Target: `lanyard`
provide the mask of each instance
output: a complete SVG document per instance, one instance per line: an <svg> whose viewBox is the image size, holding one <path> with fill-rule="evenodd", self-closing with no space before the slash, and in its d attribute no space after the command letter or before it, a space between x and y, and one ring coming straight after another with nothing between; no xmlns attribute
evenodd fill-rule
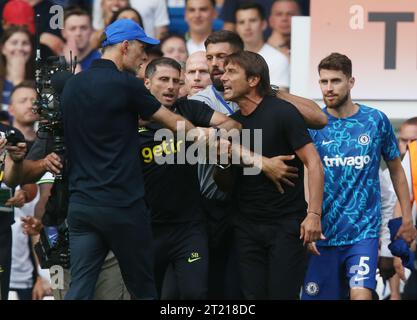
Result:
<svg viewBox="0 0 417 320"><path fill-rule="evenodd" d="M212 86L212 90L216 97L223 105L229 112L231 114L235 113L233 111L224 99L217 91L214 87L215 86Z"/></svg>

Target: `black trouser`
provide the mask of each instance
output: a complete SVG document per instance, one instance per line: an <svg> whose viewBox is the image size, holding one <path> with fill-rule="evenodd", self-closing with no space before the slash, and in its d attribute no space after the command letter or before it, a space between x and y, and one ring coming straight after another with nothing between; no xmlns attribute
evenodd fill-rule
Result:
<svg viewBox="0 0 417 320"><path fill-rule="evenodd" d="M245 299L299 299L300 292L303 282L306 269L306 250L300 237L300 229L301 219L282 218L277 220L275 224L259 224L245 220L240 216L236 221L236 227L235 232L241 280L242 291Z"/></svg>
<svg viewBox="0 0 417 320"><path fill-rule="evenodd" d="M234 235L234 231L231 223L234 212L234 207L232 201L225 201L203 198L203 206L205 214L208 232L209 244L209 254L210 258L209 265L209 284L208 295L209 299L241 299L242 295L240 289L239 280L239 276L236 271L238 267L236 249Z"/></svg>
<svg viewBox="0 0 417 320"><path fill-rule="evenodd" d="M10 291L15 291L17 294L19 300L32 300L32 294L33 288L21 289L15 289L11 288Z"/></svg>
<svg viewBox="0 0 417 320"><path fill-rule="evenodd" d="M402 297L403 300L417 300L417 270L415 269L413 269L411 274L406 283Z"/></svg>
<svg viewBox="0 0 417 320"><path fill-rule="evenodd" d="M168 266L172 266L171 273L168 277L169 286L166 290L170 296L175 289L171 287L175 285L178 289L179 299L207 299L207 278L209 258L207 244L207 235L203 222L197 221L192 222L167 224L153 224L153 229L155 248L155 279L158 292L161 297L164 298L161 294L164 277L167 270Z"/></svg>
<svg viewBox="0 0 417 320"><path fill-rule="evenodd" d="M99 274L105 258L109 250L113 251L119 263L123 280L133 299L156 299L156 293L153 274L153 242L148 208L143 200L139 200L135 204L128 208L88 206L76 203L70 203L69 207L68 220L70 239L71 261L71 280L70 287L65 299L92 299Z"/></svg>
<svg viewBox="0 0 417 320"><path fill-rule="evenodd" d="M1 300L7 300L9 291L10 279L11 266L12 246L12 231L10 226L6 227L0 226L2 229L0 233L0 294Z"/></svg>

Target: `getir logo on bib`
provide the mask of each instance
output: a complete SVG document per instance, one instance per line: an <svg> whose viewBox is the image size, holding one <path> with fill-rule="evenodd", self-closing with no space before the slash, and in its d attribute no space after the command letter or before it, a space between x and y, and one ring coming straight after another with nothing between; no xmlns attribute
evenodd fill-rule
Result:
<svg viewBox="0 0 417 320"><path fill-rule="evenodd" d="M326 156L323 158L324 163L327 167L352 166L356 169L362 169L365 165L369 163L371 159L369 155L361 156L349 157L345 157L343 158L337 155L333 158L328 158L330 157Z"/></svg>

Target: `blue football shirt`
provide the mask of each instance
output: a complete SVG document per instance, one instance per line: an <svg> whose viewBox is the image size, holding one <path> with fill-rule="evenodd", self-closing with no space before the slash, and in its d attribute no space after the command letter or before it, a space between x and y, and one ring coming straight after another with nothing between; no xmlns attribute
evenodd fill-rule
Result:
<svg viewBox="0 0 417 320"><path fill-rule="evenodd" d="M319 246L335 246L350 245L358 242L363 239L378 238L381 219L381 204L380 185L378 171L380 165L381 155L386 162L392 160L400 155L395 135L391 124L385 114L380 111L363 105L359 105L359 111L350 117L344 118L335 118L324 109L329 121L327 126L320 130L310 130L310 134L321 157L324 169L324 193L322 227L326 240L317 242Z"/></svg>

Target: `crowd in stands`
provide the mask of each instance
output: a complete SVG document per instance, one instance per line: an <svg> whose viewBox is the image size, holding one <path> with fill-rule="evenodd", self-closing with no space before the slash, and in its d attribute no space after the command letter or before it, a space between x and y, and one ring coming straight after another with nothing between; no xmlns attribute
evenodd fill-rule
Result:
<svg viewBox="0 0 417 320"><path fill-rule="evenodd" d="M2 117L7 119L8 106L10 102L10 94L14 87L23 81L34 79L35 33L40 39L41 54L44 58L53 55L64 55L69 62L70 54L77 57L78 63L76 72L88 68L92 60L100 57L101 36L105 27L117 19L132 19L142 26L147 34L161 40L160 46L148 48L148 60L161 56L171 57L184 65L188 56L199 51L205 51L204 42L212 31L222 29L235 31L244 39L245 49L257 52L265 58L270 69L272 84L285 88L289 88L290 69L289 69L291 22L291 16L308 15L309 1L269 1L170 0L151 0L147 1L133 0L54 0L9 0L0 2L0 9L2 21L0 28L0 45L2 49L0 60L0 85L2 108ZM49 10L57 5L64 9L64 17L56 16L63 11ZM37 24L35 18L39 14L41 20Z"/></svg>

